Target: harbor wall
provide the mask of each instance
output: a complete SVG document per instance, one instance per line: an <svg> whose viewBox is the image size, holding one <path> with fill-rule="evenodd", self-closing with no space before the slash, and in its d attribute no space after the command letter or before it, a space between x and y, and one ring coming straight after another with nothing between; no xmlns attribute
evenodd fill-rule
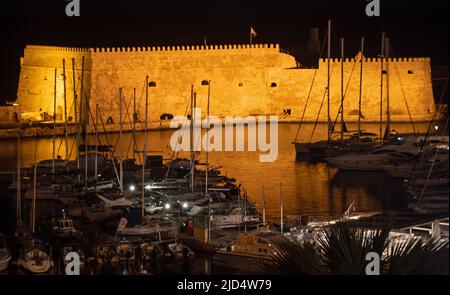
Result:
<svg viewBox="0 0 450 295"><path fill-rule="evenodd" d="M16 102L19 106L22 121L29 119L33 113L53 114L55 86L54 77L56 68L56 112L58 120L63 120L64 104L64 79L61 60L65 59L67 113L74 120L74 102L72 59L75 63L75 85L78 110L86 110L85 102L89 102L92 118L98 104L103 121L116 125L119 121L119 88L122 92L123 122L131 121L134 108L139 121L143 121L145 108L145 77L149 75L149 81L156 81L156 87L149 87L149 114L153 122L159 121L164 114L184 115L191 97L191 84L197 94L197 105L206 112L208 86L201 86L202 80L211 80L210 112L217 116L278 115L289 121L299 121L302 117L306 121L327 121L327 103L326 94L328 61L322 58L317 69L301 68L295 58L285 52L277 44L255 44L251 45L230 45L111 48L74 48L28 45L21 60L21 69ZM383 120L385 120L387 88L389 83L390 112L392 121L425 121L431 119L435 108L431 82L430 58L391 58L383 60L384 71L389 71L389 75L383 75ZM362 122L380 121L380 106L381 58L364 58L361 99ZM355 123L358 119L358 106L360 93L360 56L343 60L344 102L344 120ZM341 59L331 59L330 116L333 121L337 117L341 99ZM80 120L86 120L85 116L91 117L88 112L81 112ZM83 74L83 94L81 96L81 78ZM83 57L85 66L81 72Z"/></svg>

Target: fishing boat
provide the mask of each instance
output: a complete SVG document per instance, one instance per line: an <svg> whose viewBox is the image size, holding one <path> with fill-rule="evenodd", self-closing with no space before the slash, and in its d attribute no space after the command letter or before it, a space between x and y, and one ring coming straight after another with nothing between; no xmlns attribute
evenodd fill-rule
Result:
<svg viewBox="0 0 450 295"><path fill-rule="evenodd" d="M116 251L119 257L119 260L134 260L135 258L135 250L133 244L129 241L125 239L123 239L117 243L117 251Z"/></svg>
<svg viewBox="0 0 450 295"><path fill-rule="evenodd" d="M167 245L167 250L168 250L167 254L169 254L168 256L175 260L176 262L185 259L193 259L195 254L189 247L178 242L174 243L171 243Z"/></svg>
<svg viewBox="0 0 450 295"><path fill-rule="evenodd" d="M48 255L44 245L39 241L33 239L29 241L23 241L24 246L21 252L21 254L17 262L18 266L19 266L32 273L46 273L54 266L53 259Z"/></svg>
<svg viewBox="0 0 450 295"><path fill-rule="evenodd" d="M276 247L277 242L283 241L282 236L278 233L267 230L261 230L253 233L247 232L241 233L237 236L235 244L221 248L216 252L213 258L213 268L216 273L227 272L230 268L242 274L247 274L256 273L264 263L269 262L278 251Z"/></svg>
<svg viewBox="0 0 450 295"><path fill-rule="evenodd" d="M140 256L143 261L148 261L152 259L154 255L155 247L152 242L144 242L140 244L139 249Z"/></svg>
<svg viewBox="0 0 450 295"><path fill-rule="evenodd" d="M33 273L45 273L49 271L53 266L53 260L46 250L46 249L42 242L32 238L33 239L24 239L20 240L21 246L20 256L17 262L18 266L19 266ZM31 225L31 236L36 235L36 204L37 168L36 162L37 150L37 140L35 140L34 166L33 185L33 192L31 216L30 215Z"/></svg>
<svg viewBox="0 0 450 295"><path fill-rule="evenodd" d="M56 224L53 228L53 232L56 237L59 238L75 238L78 234L79 232L75 227L72 219L66 217L64 210L62 210L63 216L63 217L57 220Z"/></svg>
<svg viewBox="0 0 450 295"><path fill-rule="evenodd" d="M0 272L1 272L7 269L10 261L11 259L10 251L7 249L5 243L3 239L3 236L0 236Z"/></svg>
<svg viewBox="0 0 450 295"><path fill-rule="evenodd" d="M108 243L104 244L99 244L94 248L95 254L95 258L97 263L100 264L112 263L116 263L120 261L119 255L117 253L117 245L114 243Z"/></svg>

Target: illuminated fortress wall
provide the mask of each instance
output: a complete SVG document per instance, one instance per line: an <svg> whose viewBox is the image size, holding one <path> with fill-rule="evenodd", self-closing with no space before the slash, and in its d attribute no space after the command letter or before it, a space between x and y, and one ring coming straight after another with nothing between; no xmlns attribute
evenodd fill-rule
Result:
<svg viewBox="0 0 450 295"><path fill-rule="evenodd" d="M318 69L299 69L294 57L281 51L278 45L252 45L227 45L128 48L95 48L86 49L42 46L26 46L22 60L17 99L21 112L44 112L53 113L54 71L57 67L57 112L59 116L63 110L63 90L62 59L66 59L66 79L68 110L73 108L72 58L75 58L76 89L79 97L81 76L81 57L85 56L84 77L84 88L93 114L97 103L104 119L111 117L116 124L119 120L119 88L123 89L124 101L130 113L125 122L132 118L133 100L133 88L136 88L136 108L140 119L144 118L145 76L158 84L155 88L149 88L149 108L151 119L156 122L162 114L183 115L190 99L191 84L195 86L198 104L206 113L207 87L201 85L201 80L211 80L211 114L222 116L269 115L283 115L283 110L290 109L291 115L285 119L297 120L301 117L309 92L310 96L304 120L314 121L323 102L319 120L326 120L326 100L327 60L320 60ZM395 58L389 60L389 85L391 116L392 121L408 121L410 115L415 121L430 120L435 108L432 90L430 58ZM380 116L380 59L366 58L363 67L362 107L363 121L378 121ZM344 112L346 121L358 121L359 76L359 58L344 60L344 86L346 90ZM340 60L334 58L331 62L331 118L336 118L341 98ZM384 99L387 92L384 87Z"/></svg>

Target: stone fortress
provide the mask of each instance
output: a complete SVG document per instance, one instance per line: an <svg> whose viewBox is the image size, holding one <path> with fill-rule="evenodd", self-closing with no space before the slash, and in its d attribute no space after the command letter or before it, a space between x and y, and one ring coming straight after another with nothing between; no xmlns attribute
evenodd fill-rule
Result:
<svg viewBox="0 0 450 295"><path fill-rule="evenodd" d="M279 45L269 44L254 44L250 45L229 45L111 48L75 48L27 45L22 60L17 94L15 118L22 121L33 120L32 114L52 116L54 111L54 92L56 88L56 117L61 121L64 117L64 94L63 59L65 60L67 113L71 121L74 117L74 97L77 97L77 110L86 110L86 101L93 115L97 103L104 121L116 125L119 121L119 88L123 94L123 114L124 122L132 120L135 108L137 120L143 121L145 100L145 76L149 75L149 81L156 81L156 87L149 88L149 112L152 123L170 115L184 115L189 104L192 84L197 95L197 104L206 114L207 86L200 85L203 80L211 80L210 113L217 116L280 115L280 120L299 121L309 96L304 121L315 121L318 115L319 121L326 121L327 115L326 89L327 83L327 59L320 59L318 68L303 68L294 57L280 49ZM398 122L430 120L435 109L432 87L430 57L384 59L384 65L389 64L389 92L391 121ZM381 58L363 58L362 108L363 122L380 121L380 92ZM346 122L357 122L358 116L360 54L353 58L344 60L344 117ZM341 99L341 59L331 59L330 110L332 121L337 117ZM386 111L386 78L384 78L383 110ZM81 112L80 120L85 121L87 112ZM71 71L74 58L75 72ZM75 74L75 94L73 79ZM81 84L84 90L81 96Z"/></svg>

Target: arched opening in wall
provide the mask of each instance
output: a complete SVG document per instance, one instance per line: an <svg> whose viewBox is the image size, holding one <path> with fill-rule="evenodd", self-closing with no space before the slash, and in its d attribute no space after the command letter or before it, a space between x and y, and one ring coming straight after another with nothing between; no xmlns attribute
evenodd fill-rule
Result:
<svg viewBox="0 0 450 295"><path fill-rule="evenodd" d="M12 115L13 122L18 123L19 123L19 117L17 112L14 112Z"/></svg>
<svg viewBox="0 0 450 295"><path fill-rule="evenodd" d="M283 114L286 115L291 115L291 109L289 108L285 109L283 109Z"/></svg>
<svg viewBox="0 0 450 295"><path fill-rule="evenodd" d="M173 119L174 116L172 114L168 113L165 113L160 116L160 120L169 120Z"/></svg>
<svg viewBox="0 0 450 295"><path fill-rule="evenodd" d="M387 74L387 70L383 70L382 73L382 74L386 75Z"/></svg>
<svg viewBox="0 0 450 295"><path fill-rule="evenodd" d="M113 124L114 122L112 117L108 117L106 123L107 124Z"/></svg>
<svg viewBox="0 0 450 295"><path fill-rule="evenodd" d="M238 85L240 87L244 86L243 85L243 82L239 82Z"/></svg>
<svg viewBox="0 0 450 295"><path fill-rule="evenodd" d="M412 70L408 70L408 74L411 75L413 74L413 71Z"/></svg>
<svg viewBox="0 0 450 295"><path fill-rule="evenodd" d="M271 82L270 87L274 88L277 87L277 83L275 82Z"/></svg>

